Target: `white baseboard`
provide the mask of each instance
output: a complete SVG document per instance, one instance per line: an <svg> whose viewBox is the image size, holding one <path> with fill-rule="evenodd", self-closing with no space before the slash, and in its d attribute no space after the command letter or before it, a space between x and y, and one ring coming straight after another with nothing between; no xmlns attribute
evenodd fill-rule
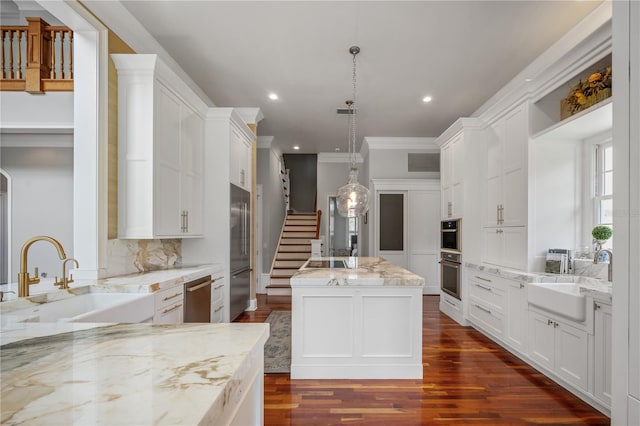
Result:
<svg viewBox="0 0 640 426"><path fill-rule="evenodd" d="M257 310L257 299L250 299L250 302L249 307L244 311L253 311Z"/></svg>

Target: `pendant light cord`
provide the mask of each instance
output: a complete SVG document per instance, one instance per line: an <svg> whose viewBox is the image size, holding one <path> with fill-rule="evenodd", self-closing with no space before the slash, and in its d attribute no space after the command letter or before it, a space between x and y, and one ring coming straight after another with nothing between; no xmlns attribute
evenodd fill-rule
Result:
<svg viewBox="0 0 640 426"><path fill-rule="evenodd" d="M360 50L358 46L354 46L349 49L352 54L352 99L349 107L352 109L351 120L351 130L349 140L349 145L351 166L351 170L356 169L356 120L357 113L356 94L357 79L356 66L356 57Z"/></svg>

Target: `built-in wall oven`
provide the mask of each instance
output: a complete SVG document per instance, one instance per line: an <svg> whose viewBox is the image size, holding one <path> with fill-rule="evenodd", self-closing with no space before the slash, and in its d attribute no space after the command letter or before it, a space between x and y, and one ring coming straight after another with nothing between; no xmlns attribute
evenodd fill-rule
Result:
<svg viewBox="0 0 640 426"><path fill-rule="evenodd" d="M446 220L441 222L441 258L440 262L441 268L441 287L442 291L460 300L461 296L460 286L461 284L461 247L460 228L461 222L459 218L455 220Z"/></svg>

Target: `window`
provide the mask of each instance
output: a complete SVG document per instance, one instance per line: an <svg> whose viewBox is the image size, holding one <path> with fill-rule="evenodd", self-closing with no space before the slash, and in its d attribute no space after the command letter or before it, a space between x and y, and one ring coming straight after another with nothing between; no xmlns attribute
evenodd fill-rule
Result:
<svg viewBox="0 0 640 426"><path fill-rule="evenodd" d="M606 142L595 146L594 185L593 197L594 219L593 226L600 225L606 225L612 227L613 221L613 146L610 140ZM609 240L605 246L611 247L611 240Z"/></svg>

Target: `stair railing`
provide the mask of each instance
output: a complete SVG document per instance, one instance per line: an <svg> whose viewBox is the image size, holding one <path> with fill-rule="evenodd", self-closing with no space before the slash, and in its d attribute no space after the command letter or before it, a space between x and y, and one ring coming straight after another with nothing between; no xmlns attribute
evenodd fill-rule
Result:
<svg viewBox="0 0 640 426"><path fill-rule="evenodd" d="M24 91L35 94L50 91L73 91L73 32L70 28L62 26L52 26L42 19L37 17L27 17L28 26L0 26L0 40L1 44L0 63L0 90L7 91Z"/></svg>
<svg viewBox="0 0 640 426"><path fill-rule="evenodd" d="M290 206L290 186L289 169L280 170L281 175L281 180L284 199L285 205L285 212L289 212Z"/></svg>

